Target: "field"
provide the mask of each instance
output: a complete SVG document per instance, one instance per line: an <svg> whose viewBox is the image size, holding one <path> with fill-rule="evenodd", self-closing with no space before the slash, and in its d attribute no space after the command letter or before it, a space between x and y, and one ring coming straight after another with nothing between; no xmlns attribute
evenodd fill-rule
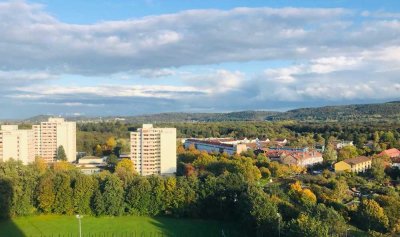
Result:
<svg viewBox="0 0 400 237"><path fill-rule="evenodd" d="M126 216L120 217L94 217L86 216L82 218L82 236L93 237L106 236L125 237L150 237L191 236L241 236L235 229L236 227L230 223L222 223L217 221L186 219L179 219L160 217L153 218L147 217ZM38 236L43 237L47 236L62 237L66 237L79 236L79 232L78 221L75 216L40 215L42 216L22 217L14 218L14 219L0 222L0 237Z"/></svg>

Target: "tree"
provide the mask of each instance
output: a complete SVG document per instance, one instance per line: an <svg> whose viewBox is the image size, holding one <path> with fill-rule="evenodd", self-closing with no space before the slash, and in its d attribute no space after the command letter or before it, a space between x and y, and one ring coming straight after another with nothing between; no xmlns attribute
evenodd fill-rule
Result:
<svg viewBox="0 0 400 237"><path fill-rule="evenodd" d="M314 211L316 215L315 216L317 219L323 221L324 225L326 225L329 230L329 233L333 236L344 236L348 228L346 221L342 215L338 213L335 209L331 207L327 207L323 204L318 204L316 210Z"/></svg>
<svg viewBox="0 0 400 237"><path fill-rule="evenodd" d="M42 176L39 182L37 198L38 204L38 206L42 212L47 213L51 213L53 209L55 198L55 192L54 188L53 177L54 175L50 173L45 174L47 175Z"/></svg>
<svg viewBox="0 0 400 237"><path fill-rule="evenodd" d="M193 166L200 169L204 169L210 164L217 161L215 157L205 152L202 152L193 163Z"/></svg>
<svg viewBox="0 0 400 237"><path fill-rule="evenodd" d="M117 163L117 165L115 170L118 174L118 172L122 172L131 174L135 173L135 169L132 160L125 158L123 159Z"/></svg>
<svg viewBox="0 0 400 237"><path fill-rule="evenodd" d="M349 187L347 183L344 179L338 179L340 180L336 180L332 181L332 185L333 193L334 194L332 198L336 199L338 202L342 202L342 200L346 198L348 195L347 196L347 192L349 188Z"/></svg>
<svg viewBox="0 0 400 237"><path fill-rule="evenodd" d="M116 155L113 154L109 155L109 156L106 161L109 169L112 171L114 171L116 166L118 162L118 157Z"/></svg>
<svg viewBox="0 0 400 237"><path fill-rule="evenodd" d="M56 171L60 172L73 170L77 168L72 164L66 161L58 161L60 162L53 163L53 170Z"/></svg>
<svg viewBox="0 0 400 237"><path fill-rule="evenodd" d="M116 147L117 143L116 139L114 138L116 137L111 136L113 137L109 137L106 142L106 147L107 145L108 150L112 150Z"/></svg>
<svg viewBox="0 0 400 237"><path fill-rule="evenodd" d="M125 159L123 159L117 163L117 165L115 169L115 172L120 179L124 182L124 186L125 188L127 184L129 180L130 180L134 177L133 176L137 174L135 170L133 162L129 159L123 158Z"/></svg>
<svg viewBox="0 0 400 237"><path fill-rule="evenodd" d="M335 149L334 150L332 146L328 146L326 150L324 151L323 156L324 162L328 164L332 164L336 162L337 160L338 159L336 150Z"/></svg>
<svg viewBox="0 0 400 237"><path fill-rule="evenodd" d="M372 163L370 172L373 178L375 178L378 182L382 182L385 178L385 167L383 158L379 157L376 157L372 159Z"/></svg>
<svg viewBox="0 0 400 237"><path fill-rule="evenodd" d="M299 202L307 206L311 206L315 204L316 204L317 199L315 194L309 189L305 188L303 190L301 183L298 181L296 181L296 182L290 185L290 189L289 194L292 198L294 201Z"/></svg>
<svg viewBox="0 0 400 237"><path fill-rule="evenodd" d="M258 187L254 186L249 186L246 191L239 199L240 211L242 218L241 218L250 233L256 230L256 236L262 236L277 235L278 231L277 226L278 226L279 216L277 215L278 211L277 207L274 204L267 196L263 190Z"/></svg>
<svg viewBox="0 0 400 237"><path fill-rule="evenodd" d="M397 233L395 232L400 233L400 199L397 193L389 195L381 195L376 198L376 200L383 209L389 220L389 222L392 232Z"/></svg>
<svg viewBox="0 0 400 237"><path fill-rule="evenodd" d="M94 192L94 182L92 176L90 176L82 174L78 174L73 183L73 199L72 203L73 203L74 212L78 214L91 214L91 205L90 207L92 197Z"/></svg>
<svg viewBox="0 0 400 237"><path fill-rule="evenodd" d="M11 213L12 198L13 194L12 189L11 180L1 177L0 178L0 218L9 218L11 217Z"/></svg>
<svg viewBox="0 0 400 237"><path fill-rule="evenodd" d="M262 178L269 178L271 175L271 173L269 169L265 167L260 167L259 169L262 176Z"/></svg>
<svg viewBox="0 0 400 237"><path fill-rule="evenodd" d="M150 182L144 177L137 177L129 184L126 192L125 201L127 205L127 209L128 213L135 215L152 215L151 210L152 210L151 205L151 200L152 196L151 192L152 188ZM158 213L158 211L155 212Z"/></svg>
<svg viewBox="0 0 400 237"><path fill-rule="evenodd" d="M288 225L287 229L286 233L287 232L289 236L294 236L315 237L315 236L322 237L328 237L329 235L329 229L328 227L323 221L306 214L303 213L296 219L291 220Z"/></svg>
<svg viewBox="0 0 400 237"><path fill-rule="evenodd" d="M35 157L35 161L33 162L33 166L35 171L38 172L39 175L43 175L46 171L48 167L44 159L40 157Z"/></svg>
<svg viewBox="0 0 400 237"><path fill-rule="evenodd" d="M71 184L70 175L69 175L65 173L57 173L53 179L54 187L54 195L53 212L57 214L67 214L69 215L73 213L72 196L72 192Z"/></svg>
<svg viewBox="0 0 400 237"><path fill-rule="evenodd" d="M350 146L346 146L339 150L338 155L338 159L339 161L351 158L357 157L359 154L356 147L354 146L348 145Z"/></svg>
<svg viewBox="0 0 400 237"><path fill-rule="evenodd" d="M105 210L105 214L110 215L118 216L123 214L124 206L124 195L123 184L122 182L117 176L113 175L108 175L105 179L103 183L102 197L104 204Z"/></svg>
<svg viewBox="0 0 400 237"><path fill-rule="evenodd" d="M385 215L384 210L377 202L371 199L363 199L360 204L357 210L356 215L359 227L364 230L372 230L381 231L379 232L385 231L388 226L389 222L388 217Z"/></svg>
<svg viewBox="0 0 400 237"><path fill-rule="evenodd" d="M103 155L103 151L101 147L101 145L97 144L94 149L94 155L98 157L102 157Z"/></svg>
<svg viewBox="0 0 400 237"><path fill-rule="evenodd" d="M57 161L67 161L67 157L63 146L61 145L60 145L57 150L57 155L56 157Z"/></svg>

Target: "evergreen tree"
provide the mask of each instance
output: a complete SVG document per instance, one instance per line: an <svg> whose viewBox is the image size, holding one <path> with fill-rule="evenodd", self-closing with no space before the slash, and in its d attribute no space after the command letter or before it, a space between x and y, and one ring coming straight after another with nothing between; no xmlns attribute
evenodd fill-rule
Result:
<svg viewBox="0 0 400 237"><path fill-rule="evenodd" d="M61 145L60 145L57 150L57 155L56 159L59 161L67 161L67 158L64 147Z"/></svg>

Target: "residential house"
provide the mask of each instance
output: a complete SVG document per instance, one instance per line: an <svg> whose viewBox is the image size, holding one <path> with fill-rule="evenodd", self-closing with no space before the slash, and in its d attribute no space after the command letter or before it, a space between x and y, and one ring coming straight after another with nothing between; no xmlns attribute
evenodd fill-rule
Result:
<svg viewBox="0 0 400 237"><path fill-rule="evenodd" d="M292 152L287 155L282 155L280 159L281 163L289 165L295 165L303 167L309 167L323 162L323 158L321 153L316 151L312 151L308 152Z"/></svg>
<svg viewBox="0 0 400 237"><path fill-rule="evenodd" d="M391 158L395 158L400 157L400 150L396 149L397 148L393 148L391 149L385 150L380 153L379 155L383 155L381 156L385 155Z"/></svg>
<svg viewBox="0 0 400 237"><path fill-rule="evenodd" d="M338 162L334 165L335 172L347 171L356 172L354 173L364 172L369 169L370 169L372 164L372 160L370 157L361 156L357 157L348 159Z"/></svg>
<svg viewBox="0 0 400 237"><path fill-rule="evenodd" d="M344 148L346 146L354 146L353 141L347 141L343 140L341 141L337 141L333 142L333 144L336 150L337 148L338 150Z"/></svg>

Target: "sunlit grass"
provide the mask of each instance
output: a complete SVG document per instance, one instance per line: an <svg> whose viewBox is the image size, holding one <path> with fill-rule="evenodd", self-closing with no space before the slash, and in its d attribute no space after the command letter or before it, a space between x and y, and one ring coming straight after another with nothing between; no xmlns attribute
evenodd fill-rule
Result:
<svg viewBox="0 0 400 237"><path fill-rule="evenodd" d="M153 218L149 217L126 216L118 217L98 217L84 216L82 219L82 230L83 236L119 236L221 236L222 229L230 236L240 236L237 232L238 227L229 223L223 223L216 221L168 218L162 217ZM20 217L7 221L0 222L0 236L11 236L15 237L22 236L78 236L78 221L75 216L39 215L41 216L24 217Z"/></svg>

